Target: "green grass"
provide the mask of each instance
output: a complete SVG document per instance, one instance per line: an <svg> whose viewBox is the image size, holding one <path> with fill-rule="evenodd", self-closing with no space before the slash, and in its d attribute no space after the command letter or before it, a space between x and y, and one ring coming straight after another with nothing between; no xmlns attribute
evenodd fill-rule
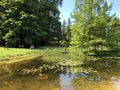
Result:
<svg viewBox="0 0 120 90"><path fill-rule="evenodd" d="M37 53L39 53L39 50L33 49L24 49L20 48L22 49L18 48L9 48L8 50L3 48L4 47L0 47L0 60L9 59L15 58L18 57L25 56Z"/></svg>
<svg viewBox="0 0 120 90"><path fill-rule="evenodd" d="M43 56L43 60L46 62L54 62L52 63L57 62L61 62L61 64L69 65L73 65L82 64L80 63L84 60L84 56L80 51L76 50L78 51L69 51L69 49L65 47L42 47L35 49L30 49L14 48L10 48L7 50L1 47L0 48L0 60L12 60L12 59L17 57L22 58L24 56L26 56L34 54L38 54L38 53ZM70 52L66 54L61 53L64 52Z"/></svg>
<svg viewBox="0 0 120 90"><path fill-rule="evenodd" d="M69 48L63 47L41 47L40 49L39 47L42 56L43 56L44 61L49 62L59 62L63 65L78 65L82 64L83 60L85 59L83 53L81 53L81 52L77 50L76 52L75 50L73 51L69 50ZM62 54L62 52L70 52L66 54Z"/></svg>
<svg viewBox="0 0 120 90"><path fill-rule="evenodd" d="M43 57L44 61L49 62L56 62L64 60L63 59L63 57L67 56L66 55L62 55L61 51L62 53L62 51L66 51L69 49L62 47L41 47L39 48L40 52L40 53Z"/></svg>
<svg viewBox="0 0 120 90"><path fill-rule="evenodd" d="M61 60L63 55L61 54L61 50L62 51L66 50L66 48L54 47L42 47L35 49L30 49L16 48L10 48L7 50L2 47L0 47L0 60L9 59L16 58L17 57L26 56L34 54L38 54L42 55L44 60L47 62L56 62Z"/></svg>

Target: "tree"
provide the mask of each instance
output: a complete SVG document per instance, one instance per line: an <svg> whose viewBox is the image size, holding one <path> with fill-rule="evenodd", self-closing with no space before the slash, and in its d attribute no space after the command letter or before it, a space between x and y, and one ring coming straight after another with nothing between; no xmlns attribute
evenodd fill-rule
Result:
<svg viewBox="0 0 120 90"><path fill-rule="evenodd" d="M54 0L43 0L45 1L41 1L41 7L40 8L42 13L43 11L43 13L40 18L39 21L40 19L40 24L41 24L43 28L46 33L46 35L42 38L41 42L45 44L50 44L52 42L57 42L55 41L59 42L60 33L57 33L61 31L60 30L59 26L60 28L59 24L60 26L59 17L60 12L58 8L59 4L61 7L62 3L63 0L56 0L58 1ZM56 36L56 32L58 36L57 38Z"/></svg>
<svg viewBox="0 0 120 90"><path fill-rule="evenodd" d="M13 37L11 41L12 42L14 42L19 38L15 37L14 39L14 31L16 31L17 27L19 27L21 25L21 21L16 20L18 19L18 12L17 14L18 10L17 12L19 6L23 4L23 0L12 0L14 1L6 0L2 0L0 3L0 11L1 9L0 18L1 18L0 21L0 27L1 33L0 33L2 37L1 40L2 44L3 43L6 41L10 41L10 38Z"/></svg>
<svg viewBox="0 0 120 90"><path fill-rule="evenodd" d="M71 20L72 19L68 18L67 24L65 20L63 21L62 28L62 42L64 46L69 46L70 44L71 32L70 33Z"/></svg>
<svg viewBox="0 0 120 90"><path fill-rule="evenodd" d="M115 50L119 50L120 48L120 38L119 40L120 36L120 19L118 18L114 15L110 17L109 30L107 30L107 36L106 38L107 42L107 46L110 48L108 49Z"/></svg>
<svg viewBox="0 0 120 90"><path fill-rule="evenodd" d="M27 0L1 0L0 5L0 31L0 39L1 43L4 43L6 41L10 42L12 46L18 46L18 44L23 44L27 46L34 44L39 45L44 42L46 43L47 42L51 43L52 39L53 41L53 36L51 35L55 35L53 33L58 30L59 16L60 13L58 9L58 6L61 5L63 0Z"/></svg>
<svg viewBox="0 0 120 90"><path fill-rule="evenodd" d="M72 17L73 17L75 21L73 25L71 27L71 46L75 46L76 48L80 48L85 51L91 51L95 53L95 51L96 51L103 48L104 46L105 48L106 38L105 40L106 36L106 30L108 27L107 23L108 25L109 13L110 8L111 10L111 5L107 5L109 4L103 0L76 0L75 4L75 8L73 12Z"/></svg>

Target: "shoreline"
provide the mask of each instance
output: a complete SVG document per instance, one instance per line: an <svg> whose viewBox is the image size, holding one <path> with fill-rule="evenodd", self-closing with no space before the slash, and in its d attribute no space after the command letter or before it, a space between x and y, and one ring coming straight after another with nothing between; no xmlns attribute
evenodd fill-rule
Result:
<svg viewBox="0 0 120 90"><path fill-rule="evenodd" d="M39 54L34 54L36 55L30 55L22 57L18 57L11 59L9 59L5 60L7 59L0 60L0 64L13 64L19 62L29 61L35 59L36 60L37 59L41 60L42 58L43 57Z"/></svg>

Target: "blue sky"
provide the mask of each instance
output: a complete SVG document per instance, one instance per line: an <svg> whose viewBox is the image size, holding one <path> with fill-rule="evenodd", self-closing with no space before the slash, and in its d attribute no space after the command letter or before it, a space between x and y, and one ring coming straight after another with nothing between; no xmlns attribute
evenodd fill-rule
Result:
<svg viewBox="0 0 120 90"><path fill-rule="evenodd" d="M60 9L61 12L60 17L61 17L60 21L67 20L68 20L69 17L72 17L70 15L74 8L75 0L63 0L63 3L61 8Z"/></svg>
<svg viewBox="0 0 120 90"><path fill-rule="evenodd" d="M68 20L69 17L72 17L70 15L74 8L75 2L75 0L63 0L63 4L61 8L60 9L61 12L60 17L61 17L60 21L63 22L63 20ZM111 14L112 14L116 13L116 16L120 18L120 0L107 0L108 3L112 3L113 5L111 12Z"/></svg>

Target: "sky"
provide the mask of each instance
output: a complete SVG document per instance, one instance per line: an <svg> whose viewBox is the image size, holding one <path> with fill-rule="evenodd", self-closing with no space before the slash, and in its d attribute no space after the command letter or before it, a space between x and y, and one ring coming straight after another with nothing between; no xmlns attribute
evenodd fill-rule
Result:
<svg viewBox="0 0 120 90"><path fill-rule="evenodd" d="M74 8L75 4L75 0L63 0L63 4L61 8L60 9L61 14L60 15L60 19L61 17L60 21L63 22L63 20L69 20L67 19L71 17L71 14ZM120 0L107 0L108 3L112 3L112 6L111 15L115 13L116 13L116 16L120 18Z"/></svg>

